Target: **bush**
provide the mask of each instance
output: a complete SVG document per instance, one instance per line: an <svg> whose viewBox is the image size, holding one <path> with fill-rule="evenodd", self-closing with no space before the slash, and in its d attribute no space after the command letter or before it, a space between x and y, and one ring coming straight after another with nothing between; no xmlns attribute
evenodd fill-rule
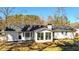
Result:
<svg viewBox="0 0 79 59"><path fill-rule="evenodd" d="M71 44L71 45L75 43L74 40L70 39L66 39L68 40L63 40L63 42Z"/></svg>
<svg viewBox="0 0 79 59"><path fill-rule="evenodd" d="M74 41L77 42L79 41L79 36L77 37L75 37Z"/></svg>
<svg viewBox="0 0 79 59"><path fill-rule="evenodd" d="M79 51L79 47L78 46L76 47L71 48L74 50L72 51Z"/></svg>
<svg viewBox="0 0 79 59"><path fill-rule="evenodd" d="M58 46L64 45L64 44L63 40L55 40L54 43Z"/></svg>
<svg viewBox="0 0 79 59"><path fill-rule="evenodd" d="M63 49L63 51L79 51L79 47L73 46L75 47L70 48L72 47L68 47L66 46L67 47L62 47Z"/></svg>

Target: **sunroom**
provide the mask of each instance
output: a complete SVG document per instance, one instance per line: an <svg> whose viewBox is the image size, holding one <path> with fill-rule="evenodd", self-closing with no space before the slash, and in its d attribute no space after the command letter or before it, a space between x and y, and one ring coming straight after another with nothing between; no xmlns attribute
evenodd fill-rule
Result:
<svg viewBox="0 0 79 59"><path fill-rule="evenodd" d="M35 42L40 42L38 43L43 42L52 42L53 40L53 35L52 31L51 31L47 29L42 29L35 32Z"/></svg>

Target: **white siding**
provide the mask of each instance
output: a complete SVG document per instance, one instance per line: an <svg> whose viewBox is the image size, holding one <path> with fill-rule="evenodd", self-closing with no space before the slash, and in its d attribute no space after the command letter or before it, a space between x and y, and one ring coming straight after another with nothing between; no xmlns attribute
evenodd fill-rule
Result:
<svg viewBox="0 0 79 59"><path fill-rule="evenodd" d="M74 35L79 34L79 29L76 29L76 32L74 32Z"/></svg>
<svg viewBox="0 0 79 59"><path fill-rule="evenodd" d="M25 36L25 40L32 40L33 38L33 34L35 33L29 32L28 32L30 36L28 37ZM26 31L25 33L27 33Z"/></svg>
<svg viewBox="0 0 79 59"><path fill-rule="evenodd" d="M64 39L65 38L64 31L62 35L62 32L54 32L54 38L57 39Z"/></svg>
<svg viewBox="0 0 79 59"><path fill-rule="evenodd" d="M8 41L13 41L13 38L11 34L7 34Z"/></svg>
<svg viewBox="0 0 79 59"><path fill-rule="evenodd" d="M72 39L74 39L74 33L72 32L67 32L67 38Z"/></svg>
<svg viewBox="0 0 79 59"><path fill-rule="evenodd" d="M25 35L22 31L21 35L22 39L20 40L27 40L25 39Z"/></svg>
<svg viewBox="0 0 79 59"><path fill-rule="evenodd" d="M14 32L7 32L7 37L8 41L18 41L18 33Z"/></svg>
<svg viewBox="0 0 79 59"><path fill-rule="evenodd" d="M23 31L22 33L12 32L7 32L7 35L8 41L17 41L26 40L30 40L34 38L30 36L31 37L25 37L25 31L23 35ZM19 35L21 35L21 39L19 39Z"/></svg>
<svg viewBox="0 0 79 59"><path fill-rule="evenodd" d="M63 33L61 32L54 32L54 38L57 39L64 39L65 38L74 39L74 33L72 32L66 32L68 33L64 32Z"/></svg>
<svg viewBox="0 0 79 59"><path fill-rule="evenodd" d="M34 38L37 43L37 32L34 33Z"/></svg>

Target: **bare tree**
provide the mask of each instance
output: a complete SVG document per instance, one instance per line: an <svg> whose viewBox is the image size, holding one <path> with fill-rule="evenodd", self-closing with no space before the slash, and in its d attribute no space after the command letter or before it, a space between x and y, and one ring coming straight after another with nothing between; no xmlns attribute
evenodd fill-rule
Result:
<svg viewBox="0 0 79 59"><path fill-rule="evenodd" d="M1 13L4 15L6 22L7 25L7 20L9 15L10 15L14 8L12 7L0 7L0 13Z"/></svg>
<svg viewBox="0 0 79 59"><path fill-rule="evenodd" d="M48 16L48 19L47 24L52 24L53 25L54 24L54 20L52 16Z"/></svg>
<svg viewBox="0 0 79 59"><path fill-rule="evenodd" d="M56 10L55 15L56 15L60 16L65 15L65 8L61 7L57 7Z"/></svg>
<svg viewBox="0 0 79 59"><path fill-rule="evenodd" d="M56 10L54 17L56 21L57 19L57 23L59 23L60 25L64 25L62 24L67 25L68 23L68 19L65 12L65 8L61 7L57 7Z"/></svg>

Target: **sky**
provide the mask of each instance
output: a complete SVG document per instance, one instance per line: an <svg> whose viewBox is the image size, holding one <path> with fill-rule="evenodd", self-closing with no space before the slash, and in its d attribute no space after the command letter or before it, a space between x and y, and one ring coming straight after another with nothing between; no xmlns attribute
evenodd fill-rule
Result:
<svg viewBox="0 0 79 59"><path fill-rule="evenodd" d="M42 17L43 18L45 19L43 20L47 20L48 16L53 16L56 12L56 7L15 7L15 8L12 12L11 14L16 15L14 14L19 14L32 15L37 15ZM71 22L79 22L79 19L76 17L79 17L79 8L77 7L64 7L64 14L69 18L67 19ZM2 17L3 15L0 13L0 14Z"/></svg>

